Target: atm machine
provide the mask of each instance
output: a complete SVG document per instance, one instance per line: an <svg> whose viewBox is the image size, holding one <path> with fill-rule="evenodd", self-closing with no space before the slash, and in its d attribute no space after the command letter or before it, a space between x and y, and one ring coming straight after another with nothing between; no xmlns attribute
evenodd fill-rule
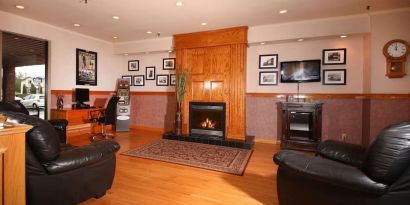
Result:
<svg viewBox="0 0 410 205"><path fill-rule="evenodd" d="M116 88L117 92L117 96L120 97L119 101L117 105L116 131L118 132L125 131L129 131L130 123L130 84L131 82L127 79L118 79Z"/></svg>

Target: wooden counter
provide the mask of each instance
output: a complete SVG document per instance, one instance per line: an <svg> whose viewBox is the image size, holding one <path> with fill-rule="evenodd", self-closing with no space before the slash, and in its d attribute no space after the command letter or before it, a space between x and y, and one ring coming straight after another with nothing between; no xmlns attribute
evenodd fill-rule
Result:
<svg viewBox="0 0 410 205"><path fill-rule="evenodd" d="M26 190L25 185L26 181L25 166L25 133L33 126L25 125L17 125L12 128L6 128L0 129L0 150L4 152L1 154L3 163L1 165L1 183L2 189L0 195L1 195L1 199L0 203L7 205L9 204L18 205L26 205Z"/></svg>

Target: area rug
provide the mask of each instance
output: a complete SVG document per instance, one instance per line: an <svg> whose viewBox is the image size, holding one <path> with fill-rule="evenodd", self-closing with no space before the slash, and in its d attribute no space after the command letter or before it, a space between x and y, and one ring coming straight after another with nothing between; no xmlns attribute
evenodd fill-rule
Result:
<svg viewBox="0 0 410 205"><path fill-rule="evenodd" d="M252 150L205 144L173 140L162 139L122 153L124 155L168 162L217 171L238 175L242 175L251 156Z"/></svg>

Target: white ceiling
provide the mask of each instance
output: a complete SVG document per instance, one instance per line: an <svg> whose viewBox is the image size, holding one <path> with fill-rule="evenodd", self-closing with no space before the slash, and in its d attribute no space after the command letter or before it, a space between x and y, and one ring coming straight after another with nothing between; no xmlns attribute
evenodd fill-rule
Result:
<svg viewBox="0 0 410 205"><path fill-rule="evenodd" d="M162 37L180 33L186 33L245 25L252 26L287 22L366 13L366 6L371 4L371 11L377 11L410 7L410 0L181 0L185 5L179 8L175 5L178 0L88 0L87 4L80 0L0 0L0 10L26 17L108 41L119 42L156 38L156 32L160 32ZM24 10L15 9L15 5L21 5L26 6ZM279 11L284 9L288 10L288 14L279 14ZM113 15L119 16L121 20L112 20ZM73 23L80 23L81 27L73 27ZM201 26L201 22L207 22L208 26ZM154 34L146 34L149 29ZM120 39L112 39L116 35Z"/></svg>

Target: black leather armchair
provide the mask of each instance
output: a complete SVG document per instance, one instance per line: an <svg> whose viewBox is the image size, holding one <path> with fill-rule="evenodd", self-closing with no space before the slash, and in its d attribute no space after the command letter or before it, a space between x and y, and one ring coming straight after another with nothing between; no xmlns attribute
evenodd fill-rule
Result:
<svg viewBox="0 0 410 205"><path fill-rule="evenodd" d="M319 145L318 150L318 156L308 155L297 151L283 150L274 155L274 162L279 165L277 176L277 188L279 201L281 205L294 205L298 204L313 205L329 205L404 205L410 203L410 121L392 125L384 129L377 137L367 150L357 145L347 144L334 141L326 141Z"/></svg>
<svg viewBox="0 0 410 205"><path fill-rule="evenodd" d="M115 173L116 159L115 154L120 148L119 144L112 140L104 140L78 147L63 143L60 143L59 135L56 129L49 122L36 117L26 115L22 113L6 111L0 111L0 113L7 116L7 121L15 122L23 124L28 124L34 126L26 134L26 186L27 204L32 205L71 205L79 203L93 197L96 198L102 197L111 187Z"/></svg>

